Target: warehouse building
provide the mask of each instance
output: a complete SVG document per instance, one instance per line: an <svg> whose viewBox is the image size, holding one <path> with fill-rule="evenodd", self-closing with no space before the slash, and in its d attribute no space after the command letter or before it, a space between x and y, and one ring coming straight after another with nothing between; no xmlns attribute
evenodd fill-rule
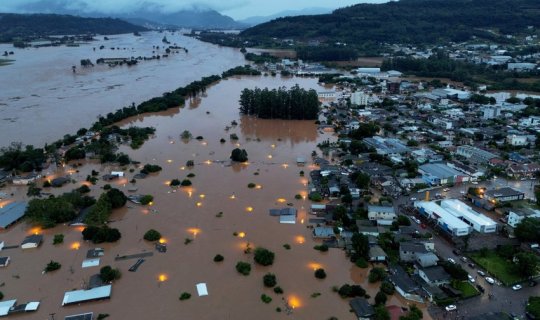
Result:
<svg viewBox="0 0 540 320"><path fill-rule="evenodd" d="M456 217L451 213L434 202L422 201L417 201L413 204L419 211L423 215L432 219L436 220L438 225L444 230L452 235L457 236L465 236L472 232L472 227L463 221Z"/></svg>
<svg viewBox="0 0 540 320"><path fill-rule="evenodd" d="M469 181L470 177L454 169L443 163L430 163L419 166L419 173L421 174L424 181L431 185L440 185L460 183Z"/></svg>
<svg viewBox="0 0 540 320"><path fill-rule="evenodd" d="M457 218L463 221L472 227L476 231L482 233L489 233L496 232L497 228L497 223L490 218L474 210L470 207L461 201L456 199L448 199L441 202L441 207L453 215Z"/></svg>

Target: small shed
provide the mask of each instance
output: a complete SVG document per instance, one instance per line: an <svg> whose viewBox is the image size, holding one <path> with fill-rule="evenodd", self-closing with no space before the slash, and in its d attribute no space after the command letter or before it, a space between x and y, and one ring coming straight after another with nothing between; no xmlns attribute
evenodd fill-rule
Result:
<svg viewBox="0 0 540 320"><path fill-rule="evenodd" d="M303 157L297 157L296 162L298 166L304 166L306 163L306 159Z"/></svg>
<svg viewBox="0 0 540 320"><path fill-rule="evenodd" d="M86 268L99 266L100 264L100 258L90 258L92 259L87 259L83 260L82 264L82 268Z"/></svg>
<svg viewBox="0 0 540 320"><path fill-rule="evenodd" d="M35 235L31 235L25 238L21 244L21 248L23 249L27 249L36 248L40 246L43 240L43 235L39 235L33 234Z"/></svg>
<svg viewBox="0 0 540 320"><path fill-rule="evenodd" d="M295 224L296 222L296 216L294 215L281 215L279 218L279 222L282 224Z"/></svg>
<svg viewBox="0 0 540 320"><path fill-rule="evenodd" d="M199 296L207 296L208 294L207 286L206 283L200 283L196 285L196 288Z"/></svg>
<svg viewBox="0 0 540 320"><path fill-rule="evenodd" d="M93 320L93 313L91 312L89 313L79 314L67 316L63 319L66 320Z"/></svg>
<svg viewBox="0 0 540 320"><path fill-rule="evenodd" d="M67 177L60 177L53 179L51 182L51 186L55 188L57 188L61 187L69 182L70 182L71 179Z"/></svg>

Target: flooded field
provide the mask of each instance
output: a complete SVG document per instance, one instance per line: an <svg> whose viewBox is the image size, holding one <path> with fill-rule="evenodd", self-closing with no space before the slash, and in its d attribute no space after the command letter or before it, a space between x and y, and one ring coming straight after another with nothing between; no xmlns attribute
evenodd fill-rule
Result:
<svg viewBox="0 0 540 320"><path fill-rule="evenodd" d="M325 319L335 316L339 319L355 319L349 311L348 300L340 298L331 287L360 282L373 298L379 286L367 284L367 271L353 266L340 249L332 249L325 253L314 250L315 241L308 226L307 173L315 167L310 163L304 167L297 167L296 158L302 156L309 159L318 142L336 137L319 133L312 121L261 120L238 115L238 100L242 88L290 86L298 83L305 88L317 88L316 79L257 77L245 77L225 80L209 88L204 96L194 100L185 107L149 116L128 119L121 125L154 126L157 130L155 136L139 150L120 148L142 164L149 163L162 165L163 171L136 182L139 194L153 194L154 205L145 207L132 204L113 213L110 226L121 230L122 238L118 243L96 245L106 250L100 266L111 265L122 270L122 278L113 284L111 300L66 307L60 307L64 291L82 288L92 274L99 272L99 267L81 269L86 250L96 246L83 241L79 229L64 226L45 231L45 243L40 248L23 252L20 248L3 251L2 255L11 255L12 263L6 268L0 270L5 298L17 298L20 303L32 300L42 301L38 314L24 315L20 318L44 319L54 311L57 318L82 312L107 313L114 319ZM51 192L59 193L78 187L92 168L106 174L114 168L87 163L77 171L70 171L76 183ZM267 248L276 253L273 266L261 267L253 263L253 254L246 254L245 249L260 246ZM288 202L298 209L296 224L280 224L278 218L269 216L268 209L287 207ZM19 224L0 235L7 245L18 244L33 229L23 224ZM150 227L160 231L168 246L167 253L159 253L142 236ZM115 261L114 257L153 251L136 273L127 270L137 259ZM263 286L262 276L269 272L274 273L284 293L280 295ZM246 149L250 161L245 164L229 164L230 151L237 147ZM172 178L184 179L190 172L196 175L190 179L194 185L176 190L167 185ZM112 184L127 194L133 174L123 167L128 176ZM41 271L50 259L61 262L62 269L42 276ZM240 275L234 268L238 261L251 262L252 270L249 276ZM199 283L207 283L209 296L198 297L195 286ZM52 246L52 236L63 232L66 236L64 244ZM194 137L203 136L202 140L181 140L179 134L188 129ZM314 278L314 269L323 267L328 278L321 280ZM387 304L407 305L395 294ZM105 182L99 181L91 193L97 196ZM192 293L191 300L179 301L181 292ZM17 193L15 198L24 198L20 189L12 188L4 191ZM225 256L224 262L215 263L212 258L217 254ZM267 305L261 301L262 293L274 299ZM188 160L196 162L194 168L185 167ZM240 139L231 141L230 136L234 132ZM248 183L256 183L256 188L247 188ZM291 307L292 313L285 312L287 305ZM299 176L302 169L306 172L306 177ZM290 244L290 251L283 247ZM230 125L235 119L237 126Z"/></svg>
<svg viewBox="0 0 540 320"><path fill-rule="evenodd" d="M216 46L183 36L179 32L173 33L146 32L140 38L130 34L110 36L106 42L103 36L96 37L100 40L76 47L57 47L17 49L7 44L0 44L0 52L15 51L9 58L15 60L11 64L2 66L0 73L0 81L2 85L0 92L0 147L5 146L14 141L41 146L45 143L57 140L67 133L73 133L80 128L91 125L99 114L105 114L130 104L140 102L185 85L204 76L218 74L232 67L246 63L243 56L238 50ZM159 60L141 61L135 66L125 66L110 67L106 65L84 68L80 66L81 59L90 59L94 64L98 58L115 58L148 57L165 54L165 43L161 42L165 35L170 43L188 49L187 54L182 50ZM72 66L76 66L76 73L72 72Z"/></svg>

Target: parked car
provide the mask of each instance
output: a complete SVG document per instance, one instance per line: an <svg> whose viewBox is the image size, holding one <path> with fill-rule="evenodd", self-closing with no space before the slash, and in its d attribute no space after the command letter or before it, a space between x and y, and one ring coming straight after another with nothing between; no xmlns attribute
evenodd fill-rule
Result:
<svg viewBox="0 0 540 320"><path fill-rule="evenodd" d="M518 284L517 284L513 286L512 285L512 289L515 291L519 291L518 290L522 289L522 286Z"/></svg>
<svg viewBox="0 0 540 320"><path fill-rule="evenodd" d="M495 282L495 280L493 278L489 277L485 277L486 282L488 282L488 283L493 285Z"/></svg>
<svg viewBox="0 0 540 320"><path fill-rule="evenodd" d="M477 181L473 181L472 183L473 185L477 185L479 183Z"/></svg>
<svg viewBox="0 0 540 320"><path fill-rule="evenodd" d="M469 262L468 265L470 268L475 268L475 264L471 262Z"/></svg>
<svg viewBox="0 0 540 320"><path fill-rule="evenodd" d="M471 283L475 283L475 281L474 277L472 277L469 273L468 275L468 279Z"/></svg>
<svg viewBox="0 0 540 320"><path fill-rule="evenodd" d="M461 253L457 250L455 249L451 251L456 255L459 255Z"/></svg>
<svg viewBox="0 0 540 320"><path fill-rule="evenodd" d="M414 217L411 217L411 218L415 223L420 224L421 222L418 218Z"/></svg>
<svg viewBox="0 0 540 320"><path fill-rule="evenodd" d="M462 256L461 259L463 262L467 262L469 260L464 256Z"/></svg>
<svg viewBox="0 0 540 320"><path fill-rule="evenodd" d="M536 281L532 280L530 281L529 281L528 285L529 287L533 287L537 285L538 283Z"/></svg>
<svg viewBox="0 0 540 320"><path fill-rule="evenodd" d="M458 308L454 305L448 305L445 307L446 311L453 311L457 309Z"/></svg>
<svg viewBox="0 0 540 320"><path fill-rule="evenodd" d="M410 201L417 201L417 198L416 197L412 197L411 196Z"/></svg>
<svg viewBox="0 0 540 320"><path fill-rule="evenodd" d="M483 292L484 294L485 290L481 285L477 284L476 287L482 294Z"/></svg>
<svg viewBox="0 0 540 320"><path fill-rule="evenodd" d="M443 192L447 192L451 190L449 188L445 188L444 187Z"/></svg>
<svg viewBox="0 0 540 320"><path fill-rule="evenodd" d="M485 277L485 273L483 271L479 270L477 272L480 276Z"/></svg>
<svg viewBox="0 0 540 320"><path fill-rule="evenodd" d="M453 264L455 264L456 263L454 259L450 258L447 258L447 261Z"/></svg>

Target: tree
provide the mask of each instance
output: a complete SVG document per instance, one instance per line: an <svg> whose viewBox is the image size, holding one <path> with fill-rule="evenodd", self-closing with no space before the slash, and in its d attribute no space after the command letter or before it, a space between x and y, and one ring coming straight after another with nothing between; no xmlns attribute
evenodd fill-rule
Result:
<svg viewBox="0 0 540 320"><path fill-rule="evenodd" d="M105 283L109 283L120 278L121 277L121 273L118 269L114 269L110 266L105 266L100 269L100 273L99 273L101 280Z"/></svg>
<svg viewBox="0 0 540 320"><path fill-rule="evenodd" d="M539 261L535 254L527 252L521 252L515 255L517 267L521 275L525 277L530 277L536 275Z"/></svg>
<svg viewBox="0 0 540 320"><path fill-rule="evenodd" d="M224 257L222 255L218 254L213 258L214 263L215 262L220 262L224 260Z"/></svg>
<svg viewBox="0 0 540 320"><path fill-rule="evenodd" d="M423 313L416 305L412 305L409 310L408 314L406 316L402 316L401 315L400 320L419 320L423 319Z"/></svg>
<svg viewBox="0 0 540 320"><path fill-rule="evenodd" d="M94 243L112 242L116 242L121 238L121 234L118 229L114 228L110 228L107 226L89 226L82 230L83 240L90 240Z"/></svg>
<svg viewBox="0 0 540 320"><path fill-rule="evenodd" d="M144 235L143 238L148 241L157 241L161 238L161 234L157 231L153 229L149 229Z"/></svg>
<svg viewBox="0 0 540 320"><path fill-rule="evenodd" d="M239 162L244 162L248 161L248 155L245 149L234 148L236 149L232 150L230 158L232 161Z"/></svg>
<svg viewBox="0 0 540 320"><path fill-rule="evenodd" d="M57 270L61 268L61 264L55 261L53 261L51 260L46 266L44 270L46 272L51 272Z"/></svg>
<svg viewBox="0 0 540 320"><path fill-rule="evenodd" d="M62 234L55 234L53 240L53 245L59 244L63 243L64 239L64 235Z"/></svg>
<svg viewBox="0 0 540 320"><path fill-rule="evenodd" d="M409 226L411 225L411 221L410 220L407 216L403 215L399 215L397 219L398 224L401 226Z"/></svg>
<svg viewBox="0 0 540 320"><path fill-rule="evenodd" d="M370 283L374 283L375 282L384 280L386 277L386 272L383 268L377 267L372 268L369 273L368 279Z"/></svg>
<svg viewBox="0 0 540 320"><path fill-rule="evenodd" d="M265 287L269 287L270 288L276 286L277 282L276 277L275 275L271 273L267 273L263 278L263 282Z"/></svg>
<svg viewBox="0 0 540 320"><path fill-rule="evenodd" d="M123 207L126 203L127 202L127 198L123 192L115 188L111 188L107 193L108 198L112 209L115 209Z"/></svg>
<svg viewBox="0 0 540 320"><path fill-rule="evenodd" d="M106 223L112 211L112 205L107 193L103 193L100 197L94 206L93 205L86 217L84 218L84 222L89 225L101 225Z"/></svg>
<svg viewBox="0 0 540 320"><path fill-rule="evenodd" d="M140 202L142 205L146 205L150 204L153 200L153 196L151 195L145 195L141 197Z"/></svg>
<svg viewBox="0 0 540 320"><path fill-rule="evenodd" d="M315 277L319 279L323 279L327 277L325 270L321 268L317 268L319 269L316 269L314 273Z"/></svg>
<svg viewBox="0 0 540 320"><path fill-rule="evenodd" d="M369 258L369 242L368 237L364 235L357 232L355 232L351 238L352 246L358 256L367 259Z"/></svg>
<svg viewBox="0 0 540 320"><path fill-rule="evenodd" d="M531 296L530 298L529 296L528 302L526 307L526 311L533 315L536 319L540 318L540 297L536 296Z"/></svg>
<svg viewBox="0 0 540 320"><path fill-rule="evenodd" d="M172 179L170 183L169 182L169 186L174 187L180 186L181 183L179 179Z"/></svg>
<svg viewBox="0 0 540 320"><path fill-rule="evenodd" d="M251 268L251 264L249 263L240 261L240 262L237 263L235 267L237 271L238 272L243 275L246 276L250 274Z"/></svg>
<svg viewBox="0 0 540 320"><path fill-rule="evenodd" d="M374 320L389 320L391 319L390 315L388 311L384 305L376 305L374 309L375 313L374 318Z"/></svg>
<svg viewBox="0 0 540 320"><path fill-rule="evenodd" d="M514 231L515 236L521 241L526 242L539 242L540 238L540 219L536 218L525 218L517 225Z"/></svg>
<svg viewBox="0 0 540 320"><path fill-rule="evenodd" d="M461 266L461 265L445 261L438 264L442 265L446 272L453 278L457 280L464 281L468 280L468 273Z"/></svg>
<svg viewBox="0 0 540 320"><path fill-rule="evenodd" d="M57 223L64 223L70 221L76 217L77 213L73 204L63 197L52 197L45 199L32 199L29 203L26 212L27 217L34 223L46 228L54 227Z"/></svg>
<svg viewBox="0 0 540 320"><path fill-rule="evenodd" d="M359 189L367 189L369 188L370 180L370 176L366 174L362 173L359 173L356 178L355 182Z"/></svg>
<svg viewBox="0 0 540 320"><path fill-rule="evenodd" d="M254 261L259 264L263 266L265 266L272 265L274 260L275 254L271 251L267 249L260 247L259 247L255 249L254 254Z"/></svg>
<svg viewBox="0 0 540 320"><path fill-rule="evenodd" d="M375 299L375 304L378 305L385 305L387 300L387 296L384 292L380 291L376 294Z"/></svg>
<svg viewBox="0 0 540 320"><path fill-rule="evenodd" d="M383 281L381 284L380 290L386 294L388 295L392 295L395 291L395 287L394 286L391 282L387 281Z"/></svg>

